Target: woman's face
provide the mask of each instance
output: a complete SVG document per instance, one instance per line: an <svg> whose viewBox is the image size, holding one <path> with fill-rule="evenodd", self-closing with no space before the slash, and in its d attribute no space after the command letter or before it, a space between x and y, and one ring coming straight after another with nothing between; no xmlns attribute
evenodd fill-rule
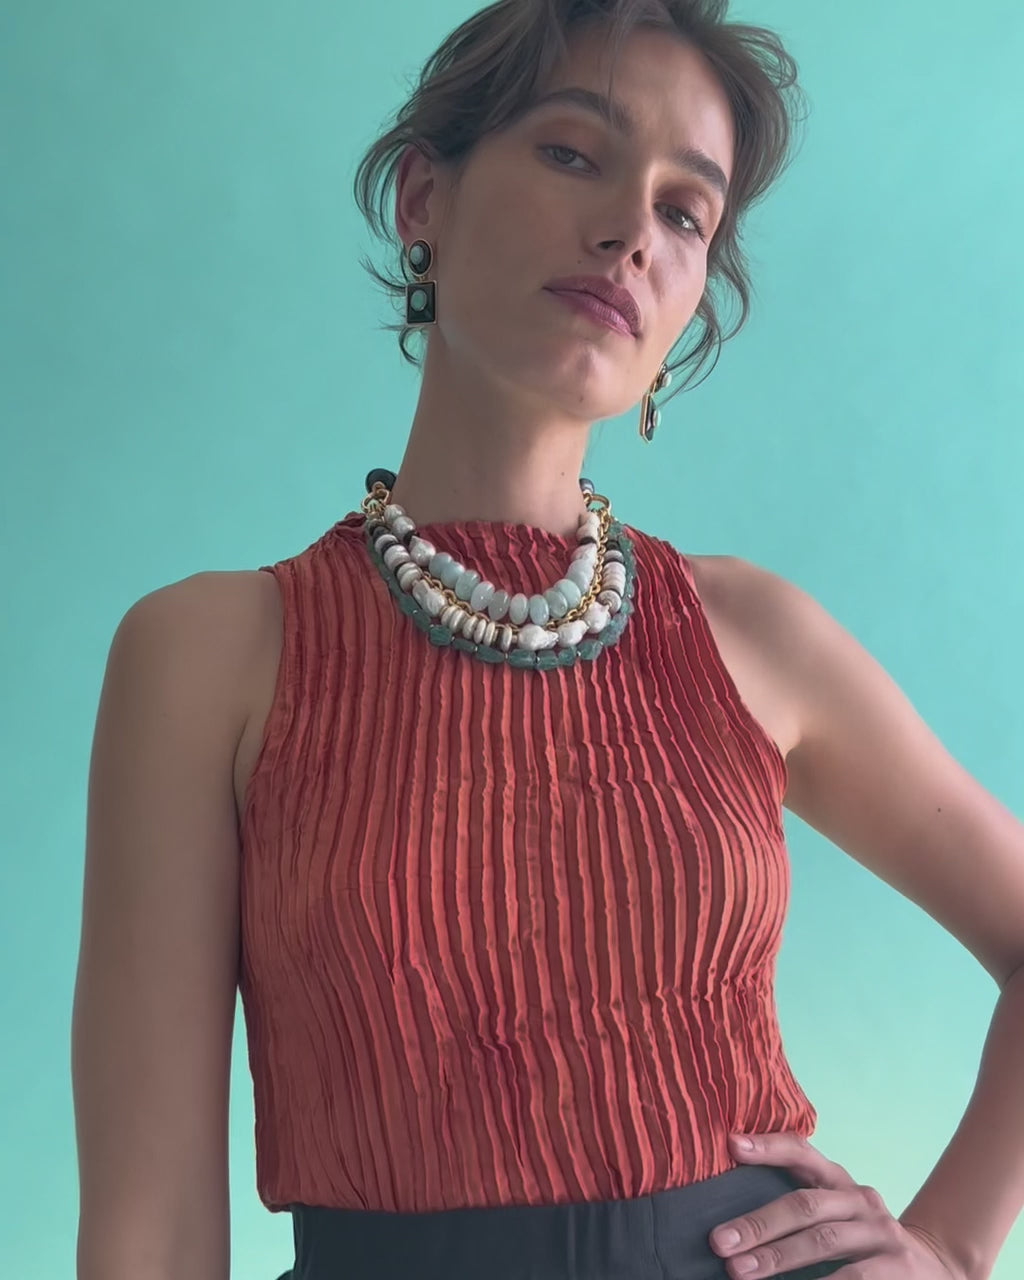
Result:
<svg viewBox="0 0 1024 1280"><path fill-rule="evenodd" d="M622 46L614 83L614 104L631 122L627 133L580 103L556 100L536 107L478 144L453 191L443 172L410 149L400 169L395 221L405 245L422 236L436 247L431 277L437 281L437 327L430 332L430 344L440 338L454 363L466 364L520 396L589 422L623 413L639 399L693 315L705 289L708 246L722 218L725 197L714 175L727 184L733 165L733 122L727 96L700 53L670 33L639 29ZM632 293L642 317L639 334L624 333L595 322L545 287L555 279L580 275L601 275ZM608 80L599 31L579 35L568 58L536 97L571 87L604 96ZM675 157L684 150L699 158L686 166Z"/></svg>

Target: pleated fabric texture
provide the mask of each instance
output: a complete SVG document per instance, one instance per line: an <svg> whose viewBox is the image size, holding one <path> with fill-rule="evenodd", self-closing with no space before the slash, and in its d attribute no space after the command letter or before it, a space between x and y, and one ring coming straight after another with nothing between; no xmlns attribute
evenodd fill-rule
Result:
<svg viewBox="0 0 1024 1280"><path fill-rule="evenodd" d="M818 1119L785 1060L777 1019L773 979L791 887L781 808L787 777L785 759L741 699L715 644L687 558L666 542L625 525L637 562L635 609L619 641L593 661L542 672L486 664L461 651L435 647L401 611L366 551L363 514L352 511L301 553L267 567L281 590L285 631L276 689L242 811L240 986L253 1082L258 1195L272 1213L300 1205L398 1212L619 1200L689 1185L738 1167L728 1150L728 1132L787 1129L810 1137ZM467 520L421 526L418 532L500 587L540 593L565 572L576 540L523 524Z"/></svg>

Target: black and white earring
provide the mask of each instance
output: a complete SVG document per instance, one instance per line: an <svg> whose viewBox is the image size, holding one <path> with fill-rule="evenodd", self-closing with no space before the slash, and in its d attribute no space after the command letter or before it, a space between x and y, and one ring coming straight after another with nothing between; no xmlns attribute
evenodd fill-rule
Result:
<svg viewBox="0 0 1024 1280"><path fill-rule="evenodd" d="M653 404L653 396L671 384L672 380L672 374L664 363L650 388L644 395L641 402L641 410L639 428L639 435L648 443L652 441L655 431L661 420L661 411Z"/></svg>
<svg viewBox="0 0 1024 1280"><path fill-rule="evenodd" d="M414 277L416 283L406 285L406 324L412 326L430 325L436 322L436 282L427 279L433 262L433 252L429 243L421 239L415 241L405 252L404 259L407 272Z"/></svg>

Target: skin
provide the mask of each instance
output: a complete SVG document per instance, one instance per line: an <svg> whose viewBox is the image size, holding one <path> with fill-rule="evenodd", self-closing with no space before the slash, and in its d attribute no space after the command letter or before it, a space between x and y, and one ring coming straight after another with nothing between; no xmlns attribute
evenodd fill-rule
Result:
<svg viewBox="0 0 1024 1280"><path fill-rule="evenodd" d="M433 245L438 321L429 328L419 401L391 500L402 505L419 525L472 518L526 524L569 538L585 508L578 484L591 425L636 406L693 316L706 287L708 246L723 215L724 198L706 179L679 168L670 157L681 146L699 147L732 177L734 130L728 98L702 54L673 33L640 29L621 48L612 91L637 120L637 133L629 141L594 114L572 104L551 104L478 142L456 187L449 170L408 147L397 172L395 224L405 248L421 237ZM576 274L602 274L632 291L644 317L637 337L600 326L543 290L548 280ZM541 90L575 86L606 92L609 64L601 31L578 32L566 57Z"/></svg>

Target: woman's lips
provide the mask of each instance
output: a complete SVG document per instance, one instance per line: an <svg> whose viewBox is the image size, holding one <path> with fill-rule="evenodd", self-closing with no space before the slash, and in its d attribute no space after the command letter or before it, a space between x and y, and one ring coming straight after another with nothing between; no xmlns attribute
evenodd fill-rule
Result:
<svg viewBox="0 0 1024 1280"><path fill-rule="evenodd" d="M618 331L629 337L633 336L631 328L623 315L613 307L590 294L577 291L550 289L546 291L561 299L579 313L585 315L604 326Z"/></svg>

